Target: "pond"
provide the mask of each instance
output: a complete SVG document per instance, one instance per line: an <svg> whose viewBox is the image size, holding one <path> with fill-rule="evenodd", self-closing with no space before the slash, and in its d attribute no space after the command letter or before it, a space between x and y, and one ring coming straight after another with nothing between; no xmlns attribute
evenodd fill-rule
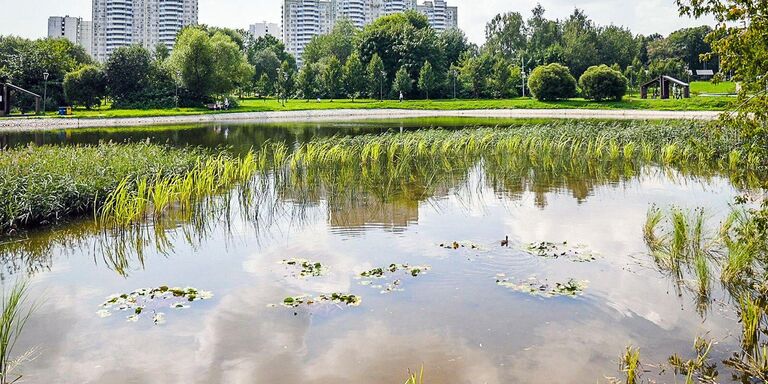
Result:
<svg viewBox="0 0 768 384"><path fill-rule="evenodd" d="M125 233L104 232L88 219L38 231L0 245L5 283L24 273L32 278L31 296L45 300L30 320L17 350L37 347L39 356L23 367L24 378L30 382L125 383L173 382L196 383L402 383L408 371L424 367L427 383L558 383L605 382L607 377L619 377L618 358L629 344L639 347L646 363L663 362L674 352L689 358L694 339L700 335L716 341L711 357L721 361L739 347L737 315L724 289L715 286L707 303L659 271L643 239L643 227L649 207L705 208L710 222L717 223L730 212L730 203L745 190L725 174L687 171L655 165L612 164L579 170L547 164L521 163L501 168L484 160L435 169L433 173L402 173L396 180L353 174L349 180L322 174L297 178L264 177L258 197L244 203L241 189L214 198L195 217L159 224L148 223ZM241 152L269 141L302 142L316 137L405 130L434 126L423 122L359 124L237 125L16 134L3 137L5 145L95 143L101 140L145 140L218 148L225 145ZM668 373L657 380L672 381Z"/></svg>

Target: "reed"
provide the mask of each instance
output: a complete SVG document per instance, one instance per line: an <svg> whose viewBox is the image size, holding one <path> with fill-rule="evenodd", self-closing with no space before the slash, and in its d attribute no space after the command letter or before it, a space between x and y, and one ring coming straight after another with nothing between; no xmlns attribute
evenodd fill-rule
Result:
<svg viewBox="0 0 768 384"><path fill-rule="evenodd" d="M409 370L409 374L408 378L405 382L405 384L424 384L424 379L423 381L424 373L424 366L422 365L419 372L418 376L414 373Z"/></svg>
<svg viewBox="0 0 768 384"><path fill-rule="evenodd" d="M28 284L24 281L20 281L15 284L9 292L4 292L2 299L2 316L0 319L0 384L12 383L18 381L22 376L16 372L20 365L29 360L33 357L34 351L30 350L18 356L14 356L14 349L36 305L28 303Z"/></svg>
<svg viewBox="0 0 768 384"><path fill-rule="evenodd" d="M762 322L764 315L764 311L757 301L749 295L745 293L739 300L739 315L742 326L742 346L745 351L751 351L758 346L761 322Z"/></svg>
<svg viewBox="0 0 768 384"><path fill-rule="evenodd" d="M626 375L626 384L638 384L640 379L641 368L639 347L628 346L625 351L620 357L620 370Z"/></svg>

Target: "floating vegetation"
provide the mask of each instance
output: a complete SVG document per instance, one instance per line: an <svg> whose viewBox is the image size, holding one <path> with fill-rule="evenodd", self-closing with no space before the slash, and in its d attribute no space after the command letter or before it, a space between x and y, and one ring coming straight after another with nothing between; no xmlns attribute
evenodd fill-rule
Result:
<svg viewBox="0 0 768 384"><path fill-rule="evenodd" d="M285 298L281 304L283 306L291 308L296 308L305 305L310 306L325 303L344 304L348 306L359 306L363 299L359 296L351 294L337 293L333 293L331 294L322 294L316 297L304 296L290 296Z"/></svg>
<svg viewBox="0 0 768 384"><path fill-rule="evenodd" d="M569 247L567 242L558 243L546 242L535 242L529 244L525 249L525 251L533 255L546 258L551 258L556 259L561 258L576 262L590 262L596 260L595 255L584 245L577 245L573 247Z"/></svg>
<svg viewBox="0 0 768 384"><path fill-rule="evenodd" d="M144 288L128 293L111 295L100 306L100 310L96 312L99 317L110 317L114 311L126 312L130 314L126 317L129 322L137 322L144 315L151 314L153 323L157 325L165 323L165 313L160 311L166 309L185 309L190 307L189 303L196 301L210 299L214 295L208 291L201 291L192 287L181 288L177 287L160 286L156 288Z"/></svg>
<svg viewBox="0 0 768 384"><path fill-rule="evenodd" d="M402 283L402 279L395 279L389 282L376 284L371 279L381 280L389 278L393 274L400 273L406 276L417 277L432 268L427 265L417 265L413 266L405 264L391 264L385 268L376 268L362 272L356 277L361 280L359 284L381 290L380 293L384 294L403 290L401 287Z"/></svg>
<svg viewBox="0 0 768 384"><path fill-rule="evenodd" d="M281 265L282 264L298 269L297 277L317 277L321 276L327 272L327 268L318 262L314 262L304 259L287 259L281 261Z"/></svg>
<svg viewBox="0 0 768 384"><path fill-rule="evenodd" d="M582 280L570 279L564 283L560 282L550 283L545 280L541 280L533 276L525 280L519 281L512 280L503 274L498 274L496 278L496 283L500 286L508 288L520 292L530 294L534 296L550 297L561 296L568 296L573 297L582 295L588 284L588 281Z"/></svg>
<svg viewBox="0 0 768 384"><path fill-rule="evenodd" d="M478 245L470 243L462 243L455 241L451 242L438 244L441 248L457 250L461 248L476 249L481 249Z"/></svg>

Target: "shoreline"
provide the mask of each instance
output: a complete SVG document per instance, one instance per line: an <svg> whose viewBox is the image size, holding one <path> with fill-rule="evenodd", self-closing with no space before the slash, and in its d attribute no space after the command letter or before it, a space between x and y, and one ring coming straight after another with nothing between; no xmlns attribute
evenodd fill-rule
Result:
<svg viewBox="0 0 768 384"><path fill-rule="evenodd" d="M678 111L632 110L554 109L490 109L468 110L421 110L399 109L338 109L330 110L280 111L272 112L245 112L210 114L128 118L50 118L30 117L10 118L0 120L0 132L119 127L125 127L206 123L249 123L347 121L359 120L446 117L497 118L527 119L532 118L570 119L660 120L700 120L709 121L717 119L723 112L719 111Z"/></svg>

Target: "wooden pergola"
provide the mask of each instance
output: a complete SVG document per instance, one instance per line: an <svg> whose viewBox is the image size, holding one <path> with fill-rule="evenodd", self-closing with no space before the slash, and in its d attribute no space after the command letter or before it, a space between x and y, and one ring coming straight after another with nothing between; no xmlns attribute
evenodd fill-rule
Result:
<svg viewBox="0 0 768 384"><path fill-rule="evenodd" d="M690 98L690 85L682 81L666 75L662 75L641 85L640 88L642 99L648 99L648 89L656 85L660 90L660 99L670 99L670 90L673 84L674 85L683 89L682 98Z"/></svg>
<svg viewBox="0 0 768 384"><path fill-rule="evenodd" d="M11 91L21 92L33 96L35 99L35 113L39 115L40 109L40 102L42 98L41 96L37 94L22 88L9 83L2 83L0 86L0 116L7 116L10 114L12 102L11 101Z"/></svg>

